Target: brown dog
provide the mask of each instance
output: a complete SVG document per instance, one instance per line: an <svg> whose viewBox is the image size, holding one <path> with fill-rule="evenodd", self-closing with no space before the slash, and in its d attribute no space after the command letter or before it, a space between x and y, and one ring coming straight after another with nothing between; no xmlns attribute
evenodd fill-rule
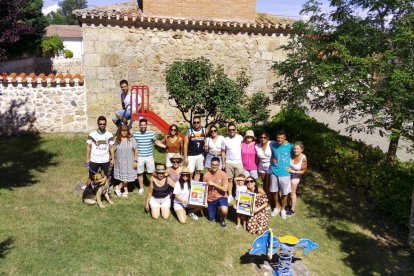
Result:
<svg viewBox="0 0 414 276"><path fill-rule="evenodd" d="M85 188L82 198L84 203L87 205L93 205L97 204L100 208L105 208L101 200L102 195L104 195L109 204L113 204L109 196L109 181L102 170L101 170L94 175L94 179L92 183Z"/></svg>

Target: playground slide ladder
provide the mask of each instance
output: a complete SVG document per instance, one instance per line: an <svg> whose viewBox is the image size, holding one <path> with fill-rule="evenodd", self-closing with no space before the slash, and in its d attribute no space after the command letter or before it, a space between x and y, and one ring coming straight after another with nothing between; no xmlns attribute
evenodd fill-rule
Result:
<svg viewBox="0 0 414 276"><path fill-rule="evenodd" d="M133 121L140 121L138 120L144 118L146 119L155 126L162 132L167 135L170 125L166 122L158 115L154 112L150 110L149 97L149 86L132 86L131 101L131 105L135 105L135 109L131 109L136 111L130 115ZM135 92L137 96L134 103L132 101L132 94ZM142 96L141 97L141 108L139 108L138 99L138 95Z"/></svg>

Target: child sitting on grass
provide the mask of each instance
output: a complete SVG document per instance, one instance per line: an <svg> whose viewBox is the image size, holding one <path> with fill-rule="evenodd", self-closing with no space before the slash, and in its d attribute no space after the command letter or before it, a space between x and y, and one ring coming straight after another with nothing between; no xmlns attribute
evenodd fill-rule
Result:
<svg viewBox="0 0 414 276"><path fill-rule="evenodd" d="M240 191L241 192L245 192L247 191L247 187L245 184L245 178L244 174L240 174L236 176L238 177L233 178L236 184L236 195L235 202L233 206L237 211L237 205ZM235 228L239 230L242 226L244 230L245 228L246 230L246 225L247 217L244 215L237 213L237 224Z"/></svg>

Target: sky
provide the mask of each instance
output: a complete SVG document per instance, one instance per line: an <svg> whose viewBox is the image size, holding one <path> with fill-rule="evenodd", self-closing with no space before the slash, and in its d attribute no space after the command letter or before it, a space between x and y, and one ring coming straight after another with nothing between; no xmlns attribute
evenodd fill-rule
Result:
<svg viewBox="0 0 414 276"><path fill-rule="evenodd" d="M259 12L263 12L277 15L281 16L285 16L295 18L300 18L299 13L304 3L308 1L305 0L256 0L256 10ZM127 2L127 0L87 0L88 5L89 7L109 5L118 3ZM49 12L58 8L58 4L59 0L44 0L43 13L47 14ZM319 2L323 3L323 9L327 9L329 5L328 4L328 0L319 0Z"/></svg>

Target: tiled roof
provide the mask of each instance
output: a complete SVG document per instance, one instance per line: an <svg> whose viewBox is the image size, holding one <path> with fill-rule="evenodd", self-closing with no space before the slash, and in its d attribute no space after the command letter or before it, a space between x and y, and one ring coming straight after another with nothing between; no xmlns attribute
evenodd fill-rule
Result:
<svg viewBox="0 0 414 276"><path fill-rule="evenodd" d="M49 25L46 29L46 36L57 36L61 38L82 38L82 30L80 26L76 25Z"/></svg>
<svg viewBox="0 0 414 276"><path fill-rule="evenodd" d="M0 83L4 86L8 85L9 86L29 86L27 87L36 86L47 86L51 85L62 86L82 86L84 83L84 78L82 75L78 74L73 75L69 74L53 74L45 75L44 73L37 75L33 73L27 75L23 73L18 74L14 72L10 74L4 73L0 74Z"/></svg>
<svg viewBox="0 0 414 276"><path fill-rule="evenodd" d="M132 6L122 6L118 7L113 6L109 7L98 7L94 9L80 9L73 11L72 16L82 22L91 22L95 21L102 22L118 22L118 24L133 24L137 25L150 24L167 26L168 27L173 25L178 27L180 26L189 28L222 29L245 30L260 31L260 30L277 32L279 31L286 32L290 30L294 21L292 19L280 17L264 13L258 13L254 22L229 21L213 19L204 19L152 16L145 15L140 9Z"/></svg>

